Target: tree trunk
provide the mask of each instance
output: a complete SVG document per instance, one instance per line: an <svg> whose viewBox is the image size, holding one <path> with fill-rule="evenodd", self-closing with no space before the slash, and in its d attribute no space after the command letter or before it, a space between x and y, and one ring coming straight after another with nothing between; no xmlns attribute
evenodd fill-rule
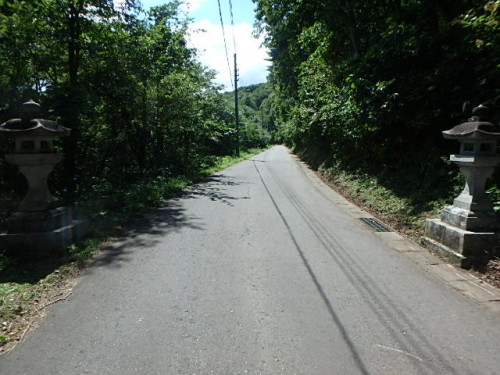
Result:
<svg viewBox="0 0 500 375"><path fill-rule="evenodd" d="M352 48L354 57L356 58L360 56L359 43L356 32L355 19L350 0L346 0L345 2L347 17L347 23L348 21L347 29L351 43Z"/></svg>

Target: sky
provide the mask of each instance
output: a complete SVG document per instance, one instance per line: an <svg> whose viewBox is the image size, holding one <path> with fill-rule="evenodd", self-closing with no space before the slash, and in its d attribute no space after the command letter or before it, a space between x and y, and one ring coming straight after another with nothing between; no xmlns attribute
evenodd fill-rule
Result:
<svg viewBox="0 0 500 375"><path fill-rule="evenodd" d="M216 83L223 85L226 90L233 90L232 80L234 75L234 54L236 50L239 76L238 87L265 82L267 78L267 70L270 64L265 48L261 46L263 40L254 38L252 34L253 30L255 4L250 0L232 0L232 6L234 22L234 34L231 22L229 0L220 0L225 32L225 36L228 52L228 59L226 55L223 36L219 13L218 0L186 0L187 4L185 9L194 22L190 27L189 45L196 48L199 52L199 59L204 65L217 72ZM146 9L166 3L169 0L142 0L143 7ZM233 43L233 33L235 38Z"/></svg>

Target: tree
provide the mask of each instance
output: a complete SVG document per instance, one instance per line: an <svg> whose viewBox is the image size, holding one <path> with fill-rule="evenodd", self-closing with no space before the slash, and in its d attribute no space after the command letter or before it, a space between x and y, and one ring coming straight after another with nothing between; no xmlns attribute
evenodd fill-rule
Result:
<svg viewBox="0 0 500 375"><path fill-rule="evenodd" d="M333 0L327 1L288 1L258 0L257 5L257 28L266 33L266 44L271 49L273 62L271 77L277 100L283 131L294 144L306 147L331 143L324 152L340 154L342 144L348 144L356 150L369 150L376 159L389 157L388 149L404 151L416 135L427 136L429 130L439 123L439 127L458 116L459 102L475 96L476 102L497 96L493 91L495 64L499 57L491 47L496 43L496 30L498 23L498 11L491 1L483 10L484 2L468 0L454 2L445 0L433 2L425 0L404 2L375 0L363 2ZM484 13L477 19L483 19L482 27L468 27L461 20L467 12ZM430 141L435 142L437 137L432 136ZM379 146L373 145L375 139Z"/></svg>
<svg viewBox="0 0 500 375"><path fill-rule="evenodd" d="M239 95L240 134L240 143L244 148L253 147L263 147L270 143L272 138L270 132L272 126L274 113L270 109L268 99L272 89L268 83L245 86L238 89ZM226 104L230 111L233 112L234 92L229 92L225 94Z"/></svg>
<svg viewBox="0 0 500 375"><path fill-rule="evenodd" d="M30 98L40 101L47 116L72 129L72 138L58 146L67 156L66 168L55 170L53 183L66 190L75 199L98 190L98 186L122 186L144 177L159 174L192 173L207 163L212 155L230 153L233 138L232 119L217 86L212 83L213 73L205 70L186 44L187 20L181 16L178 0L145 12L140 9L138 1L127 1L122 9L115 9L112 0L37 0L2 2L0 18L0 75L1 121L19 115L19 104ZM3 174L8 168L1 163L0 168Z"/></svg>

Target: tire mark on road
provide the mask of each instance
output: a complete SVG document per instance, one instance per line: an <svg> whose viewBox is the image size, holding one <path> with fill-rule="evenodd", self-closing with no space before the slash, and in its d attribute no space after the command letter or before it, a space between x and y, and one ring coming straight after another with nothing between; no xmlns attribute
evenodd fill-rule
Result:
<svg viewBox="0 0 500 375"><path fill-rule="evenodd" d="M292 241L313 282L328 310L331 316L342 336L351 354L356 365L362 374L367 375L369 374L353 343L325 293L305 256L294 235L288 222L276 202L261 174L254 161L253 163L263 185L276 210L282 221L288 231Z"/></svg>
<svg viewBox="0 0 500 375"><path fill-rule="evenodd" d="M415 351L419 357L429 358L424 362L413 360L414 366L423 371L423 367L432 374L443 370L430 361L434 358L439 360L445 369L451 373L457 374L458 370L454 367L410 320L397 304L381 289L359 262L349 252L345 247L327 228L322 221L313 214L290 187L281 180L278 173L270 166L266 164L266 168L279 188L294 207L307 226L313 233L331 257L340 267L344 274L356 288L380 322L401 347L399 349L406 352ZM397 333L404 331L413 333L403 336ZM308 262L307 264L309 273L314 274ZM301 252L301 257L306 263L305 254ZM254 165L257 170L262 181L264 181L256 165ZM391 321L391 326L386 324L388 317ZM316 279L317 287L323 290ZM322 299L328 299L325 293ZM287 226L292 236L292 230ZM298 242L296 246L300 248Z"/></svg>

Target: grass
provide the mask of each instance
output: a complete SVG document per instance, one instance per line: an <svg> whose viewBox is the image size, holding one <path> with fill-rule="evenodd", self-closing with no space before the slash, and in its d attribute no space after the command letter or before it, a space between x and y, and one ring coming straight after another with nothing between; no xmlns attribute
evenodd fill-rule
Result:
<svg viewBox="0 0 500 375"><path fill-rule="evenodd" d="M45 308L69 293L80 270L91 262L93 257L105 247L113 237L120 233L126 225L132 223L150 210L160 206L167 198L180 192L194 182L262 152L264 149L252 149L242 152L239 157L226 156L213 158L211 165L190 176L180 176L168 178L161 176L151 177L117 189L111 193L103 190L98 186L93 187L94 194L88 196L87 200L79 203L79 207L90 220L90 236L80 243L71 245L66 252L51 259L46 259L30 262L0 254L0 353L4 353L13 348L36 323Z"/></svg>
<svg viewBox="0 0 500 375"><path fill-rule="evenodd" d="M340 168L323 166L317 169L322 178L345 196L381 219L396 230L416 239L420 238L424 234L425 219L439 217L439 213L442 208L451 203L451 194L440 195L421 187L415 182L412 187L403 186L403 182L388 182L392 177L385 175L385 177L370 175L362 171L345 170ZM411 181L419 181L419 176L406 176ZM459 188L453 187L452 194Z"/></svg>
<svg viewBox="0 0 500 375"><path fill-rule="evenodd" d="M45 307L51 304L63 295L71 291L71 287L78 268L72 264L58 264L56 269L50 267L51 271L47 275L47 267L52 262L46 261L21 268L17 265L11 265L3 276L0 285L0 353L5 352L23 338L25 334L35 327ZM16 276L10 281L4 281L9 280L8 276Z"/></svg>
<svg viewBox="0 0 500 375"><path fill-rule="evenodd" d="M263 151L263 149L256 148L240 152L240 156L225 156L217 157L215 165L207 168L202 171L198 177L205 177L225 168L254 156L259 153Z"/></svg>
<svg viewBox="0 0 500 375"><path fill-rule="evenodd" d="M18 278L17 281L7 282L0 283L0 308L2 320L2 328L8 325L10 320L21 314L21 315L30 309L31 306L39 304L41 295L49 289L53 285L59 283L72 273L71 266L65 265L59 267L55 270L41 279L34 282L27 279L24 281ZM31 272L37 272L33 269L24 271L25 277Z"/></svg>
<svg viewBox="0 0 500 375"><path fill-rule="evenodd" d="M441 166L429 170L431 183L422 180L422 176L409 169L402 173L394 173L394 170L387 170L377 175L370 175L361 170L351 169L347 170L342 168L323 165L317 169L321 177L331 186L340 193L361 207L378 217L392 228L418 242L425 233L425 218L440 218L440 211L446 206L452 204L453 198L457 196L464 186L465 182L463 176ZM473 265L472 271L479 280L500 288L500 256L498 249L484 255L490 260L485 264L481 263ZM500 212L500 172L496 171L495 175L487 182L487 192L496 212ZM442 179L443 183L439 184L435 181ZM408 185L407 181L414 182Z"/></svg>

